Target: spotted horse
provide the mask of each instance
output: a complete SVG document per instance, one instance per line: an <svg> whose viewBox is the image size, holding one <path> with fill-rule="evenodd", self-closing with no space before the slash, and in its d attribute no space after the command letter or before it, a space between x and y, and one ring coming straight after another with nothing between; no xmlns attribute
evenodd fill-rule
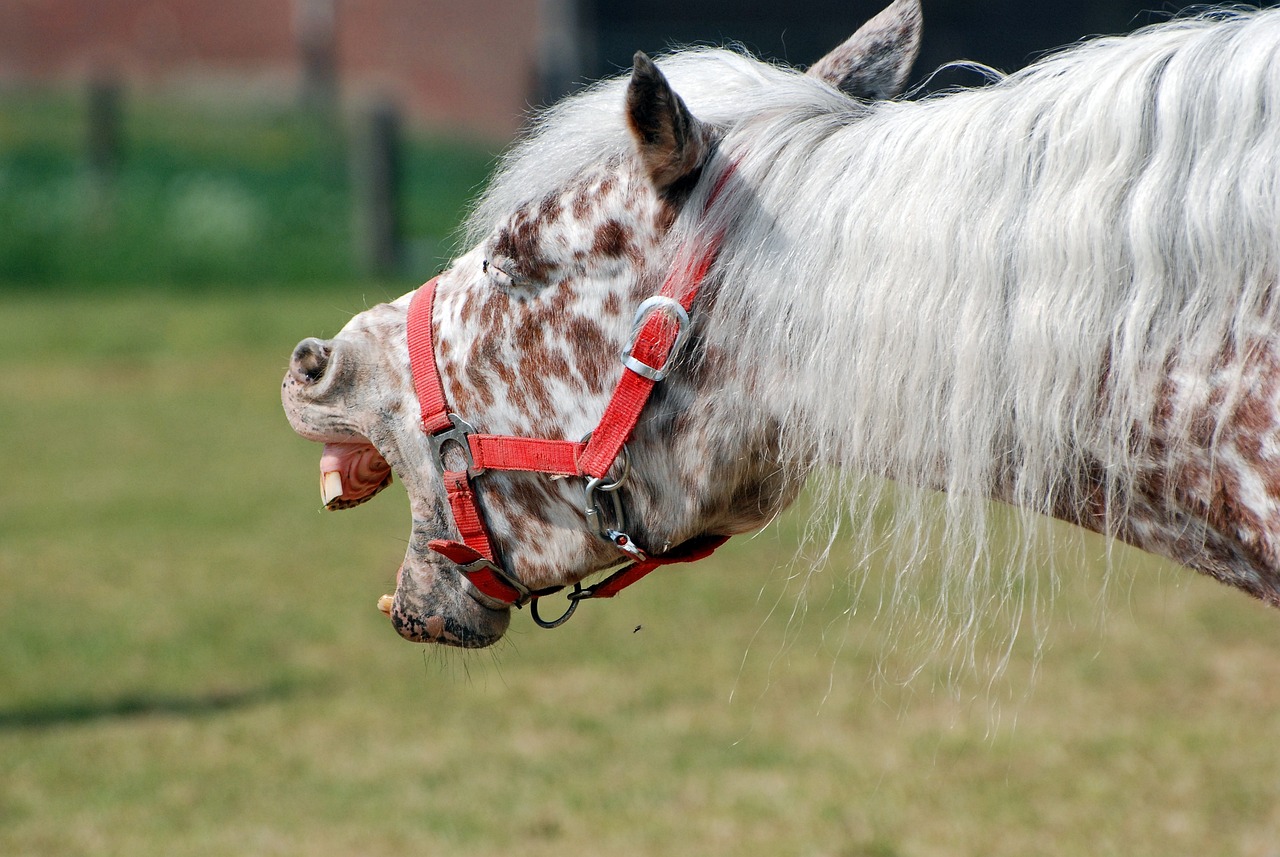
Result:
<svg viewBox="0 0 1280 857"><path fill-rule="evenodd" d="M805 73L716 48L678 51L655 62L637 53L630 75L603 82L547 110L505 158L466 223L466 251L421 289L356 315L333 340L305 339L294 350L281 395L292 427L325 447L320 462L325 506L338 510L366 501L397 475L409 493L413 529L394 593L379 603L399 633L412 640L482 648L502 638L515 607L572 587L571 604L607 596L667 563L696 560L731 536L764 527L812 481L816 507L857 522L895 485L889 538L920 543L903 554L902 587L934 551L974 612L1035 568L1033 527L1009 573L994 576L985 510L998 500L1033 520L1056 517L1137 546L1280 606L1280 11L1214 11L1076 45L984 85L930 97L900 98L921 40L917 0L897 0ZM942 549L928 541L921 516L941 515Z"/></svg>

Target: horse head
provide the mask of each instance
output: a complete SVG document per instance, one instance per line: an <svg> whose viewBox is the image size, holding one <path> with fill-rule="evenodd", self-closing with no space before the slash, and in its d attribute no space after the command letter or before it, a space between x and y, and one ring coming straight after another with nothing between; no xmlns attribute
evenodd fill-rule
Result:
<svg viewBox="0 0 1280 857"><path fill-rule="evenodd" d="M629 80L604 85L545 115L537 132L506 160L471 220L470 246L434 282L434 304L426 322L444 401L476 433L577 443L596 430L619 381L637 307L660 290L682 258L700 253L709 265L715 255L706 216L732 172L732 156L722 149L726 121L699 120L649 57L637 53ZM321 461L323 500L331 510L363 503L398 475L411 498L412 532L393 598L380 603L399 632L408 639L477 648L497 642L509 624L511 603L469 583L459 561L432 547L460 527L444 486L445 471L466 472L466 441L440 449L425 432L406 331L414 295L357 314L332 340L306 339L294 351L281 393L290 424L303 437L326 445ZM603 514L626 520L628 542L657 557L699 540L758 529L792 499L803 477L802 468L781 458L777 438L783 427L767 414L745 423L736 416L740 403L757 395L750 377L725 375L723 354L702 335L715 298L714 273L690 314L685 344L651 394L621 453L603 476L612 492ZM476 475L469 489L503 573L534 594L575 583L623 561L619 543L591 525L592 500L575 474L492 469ZM919 44L920 13L917 0L898 0L811 68L810 75L859 100L890 99L902 90ZM607 145L584 140L581 116L593 114L603 129L591 128Z"/></svg>

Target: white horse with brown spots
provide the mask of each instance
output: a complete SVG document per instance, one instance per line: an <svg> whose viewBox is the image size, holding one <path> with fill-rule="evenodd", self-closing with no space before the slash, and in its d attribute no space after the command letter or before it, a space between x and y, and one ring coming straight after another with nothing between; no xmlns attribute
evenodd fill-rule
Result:
<svg viewBox="0 0 1280 857"><path fill-rule="evenodd" d="M680 51L655 64L638 54L630 78L608 81L549 110L505 160L468 221L469 250L422 290L357 315L334 340L301 342L284 382L284 407L297 433L327 445L321 460L326 506L361 503L398 474L412 502L413 531L394 595L381 603L401 635L417 640L486 647L504 634L511 609L622 563L622 573L572 596L607 595L664 562L697 559L727 536L760 528L789 503L809 476L822 471L818 508L852 508L856 526L887 483L913 487L896 500L893 534L907 545L899 587L909 590L928 541L928 492L940 491L951 610L971 611L1017 587L1031 560L1031 527L1012 572L994 576L984 517L990 498L1108 534L1280 605L1280 11L1212 14L1076 46L984 87L911 102L897 101L919 44L920 14L916 0L898 0L805 74L721 50Z"/></svg>

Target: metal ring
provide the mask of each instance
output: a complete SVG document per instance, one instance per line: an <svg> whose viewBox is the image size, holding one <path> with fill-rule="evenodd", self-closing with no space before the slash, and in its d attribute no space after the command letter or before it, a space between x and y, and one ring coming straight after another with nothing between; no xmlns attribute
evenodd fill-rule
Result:
<svg viewBox="0 0 1280 857"><path fill-rule="evenodd" d="M608 533L610 529L622 529L626 526L621 496L615 489L622 483L615 483L612 488L607 488L601 485L602 480L594 478L587 481L585 488L586 507L583 512L588 522L602 538L609 539ZM610 528L602 518L602 511L595 495L596 490L604 491L610 499L612 508L614 527Z"/></svg>
<svg viewBox="0 0 1280 857"><path fill-rule="evenodd" d="M589 490L598 490L606 492L612 492L618 490L626 481L631 471L631 462L628 448L624 443L619 454L623 467L623 472L615 481L606 483L603 478L588 479ZM590 431L581 437L580 443L587 444L593 436L594 431ZM596 484L591 485L592 481Z"/></svg>
<svg viewBox="0 0 1280 857"><path fill-rule="evenodd" d="M602 477L584 477L586 481L584 490L586 503L584 514L588 523L602 538L609 539L608 533L610 529L625 529L625 520L621 497L618 491L626 483L631 471L629 451L624 443L619 453L622 463L622 474L611 482ZM596 497L597 490L610 496L614 520L614 528L609 528L602 518L602 511ZM592 433L588 432L580 442L587 443L591 437Z"/></svg>
<svg viewBox="0 0 1280 857"><path fill-rule="evenodd" d="M582 590L580 583L575 583L573 592L569 596L569 605L565 612L557 619L550 621L543 620L540 616L538 606L540 599L535 597L530 603L530 615L539 627L546 629L554 629L565 623L575 612L580 602L580 597L576 597Z"/></svg>
<svg viewBox="0 0 1280 857"><path fill-rule="evenodd" d="M631 472L631 463L628 447L624 444L620 452L619 457L621 459L623 469L621 475L616 478L613 482L607 484L603 483L596 486L598 490L609 492L617 491L627 480Z"/></svg>

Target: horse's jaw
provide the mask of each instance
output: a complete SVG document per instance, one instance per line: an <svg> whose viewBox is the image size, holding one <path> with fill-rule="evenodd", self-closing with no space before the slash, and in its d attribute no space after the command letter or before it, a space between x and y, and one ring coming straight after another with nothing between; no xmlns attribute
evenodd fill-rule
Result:
<svg viewBox="0 0 1280 857"><path fill-rule="evenodd" d="M411 543L407 558L397 573L396 591L392 597L385 596L378 604L388 616L397 632L407 640L422 643L434 643L463 648L483 648L494 644L503 636L510 622L510 608L497 609L483 604L460 579L458 573L419 558L420 554Z"/></svg>
<svg viewBox="0 0 1280 857"><path fill-rule="evenodd" d="M414 512L412 533L406 557L397 572L395 593L381 598L377 605L400 635L413 642L441 644L465 648L480 648L492 645L502 637L510 621L510 610L503 605L491 604L461 577L457 570L429 550L427 533L439 530L443 508L432 510L419 493L418 468L404 460L404 450L387 448L408 493ZM357 436L338 440L300 431L305 438L325 444L320 459L322 500L327 510L344 510L364 503L392 481L392 467L373 443ZM427 509L425 514L418 514L419 507Z"/></svg>

